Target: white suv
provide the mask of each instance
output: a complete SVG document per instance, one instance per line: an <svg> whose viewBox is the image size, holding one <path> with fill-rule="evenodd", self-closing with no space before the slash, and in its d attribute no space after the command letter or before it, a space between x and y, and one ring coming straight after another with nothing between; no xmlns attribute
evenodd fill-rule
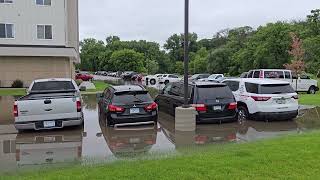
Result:
<svg viewBox="0 0 320 180"><path fill-rule="evenodd" d="M233 92L236 99L238 103L239 119L245 119L268 120L287 120L296 118L298 114L298 95L291 86L289 82L276 80L266 79L243 79L228 79L222 82L228 85Z"/></svg>
<svg viewBox="0 0 320 180"><path fill-rule="evenodd" d="M165 84L165 85L172 82L177 82L181 81L181 77L180 79L179 76L172 74L164 74L163 76L158 78L158 82L161 84Z"/></svg>

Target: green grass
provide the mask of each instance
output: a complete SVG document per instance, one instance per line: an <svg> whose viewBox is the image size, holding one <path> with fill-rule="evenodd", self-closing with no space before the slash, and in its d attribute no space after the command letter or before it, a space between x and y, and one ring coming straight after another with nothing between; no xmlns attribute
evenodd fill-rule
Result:
<svg viewBox="0 0 320 180"><path fill-rule="evenodd" d="M315 132L302 135L293 135L270 140L265 140L252 143L242 144L233 144L217 146L218 145L201 148L197 151L192 150L186 151L182 148L176 149L185 154L161 159L138 160L132 161L119 161L115 163L95 166L77 166L31 172L18 173L12 176L0 176L0 179L40 179L44 180L55 179L70 179L74 180L83 179L159 179L320 179L320 160L319 156L320 142L320 132Z"/></svg>
<svg viewBox="0 0 320 180"><path fill-rule="evenodd" d="M24 88L0 88L0 96L21 96L26 94L26 89Z"/></svg>
<svg viewBox="0 0 320 180"><path fill-rule="evenodd" d="M92 90L88 90L82 93L84 94L90 92L88 93L102 92L106 89L105 88L109 86L110 85L102 81L93 81L93 82L96 87L96 89Z"/></svg>
<svg viewBox="0 0 320 180"><path fill-rule="evenodd" d="M299 104L308 105L320 106L320 92L316 92L318 93L314 95L315 94L299 94Z"/></svg>

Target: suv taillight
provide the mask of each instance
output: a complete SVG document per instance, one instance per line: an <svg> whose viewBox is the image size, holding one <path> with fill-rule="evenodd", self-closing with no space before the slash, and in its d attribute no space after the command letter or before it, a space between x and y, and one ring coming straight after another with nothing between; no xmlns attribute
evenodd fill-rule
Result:
<svg viewBox="0 0 320 180"><path fill-rule="evenodd" d="M256 101L267 101L272 98L270 97L256 96L252 96L250 97Z"/></svg>
<svg viewBox="0 0 320 180"><path fill-rule="evenodd" d="M81 112L82 109L81 102L79 99L76 103L77 112Z"/></svg>
<svg viewBox="0 0 320 180"><path fill-rule="evenodd" d="M237 109L237 103L235 102L231 103L228 105L228 110L233 110Z"/></svg>
<svg viewBox="0 0 320 180"><path fill-rule="evenodd" d="M111 112L123 112L126 110L124 108L113 105L108 105L108 110Z"/></svg>
<svg viewBox="0 0 320 180"><path fill-rule="evenodd" d="M13 110L14 116L14 117L18 117L18 108L17 104L14 104Z"/></svg>
<svg viewBox="0 0 320 180"><path fill-rule="evenodd" d="M144 108L146 111L153 111L157 109L158 105L154 102L153 103L149 105Z"/></svg>
<svg viewBox="0 0 320 180"><path fill-rule="evenodd" d="M202 112L206 112L207 110L207 106L204 104L193 104L192 107L193 107L197 110L195 111Z"/></svg>
<svg viewBox="0 0 320 180"><path fill-rule="evenodd" d="M298 100L299 98L299 96L297 95L293 96L292 97L292 98Z"/></svg>
<svg viewBox="0 0 320 180"><path fill-rule="evenodd" d="M263 72L264 71L260 70L259 78L263 78Z"/></svg>

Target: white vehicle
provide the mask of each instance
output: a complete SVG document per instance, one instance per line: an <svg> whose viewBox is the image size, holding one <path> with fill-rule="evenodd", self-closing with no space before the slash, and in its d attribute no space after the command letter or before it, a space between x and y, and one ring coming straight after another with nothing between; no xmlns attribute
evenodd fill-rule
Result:
<svg viewBox="0 0 320 180"><path fill-rule="evenodd" d="M302 75L301 77L298 77L292 73L293 72L289 70L275 69L256 69L258 70L253 70L249 71L247 78L255 78L272 79L276 79L283 80L289 82L296 92L306 92L309 94L315 94L317 90L318 92L319 90L318 83L316 80L312 80L311 78L306 75Z"/></svg>
<svg viewBox="0 0 320 180"><path fill-rule="evenodd" d="M165 84L165 85L171 82L176 82L181 81L181 77L180 79L179 76L172 74L163 74L165 75L161 75L163 76L158 78L158 82L161 84Z"/></svg>
<svg viewBox="0 0 320 180"><path fill-rule="evenodd" d="M287 120L296 118L298 114L298 95L290 85L291 84L285 81L266 79L253 79L247 78L243 79L239 78L240 79L232 79L224 80L223 83L227 84L233 92L236 99L238 103L239 119L246 119L269 120Z"/></svg>
<svg viewBox="0 0 320 180"><path fill-rule="evenodd" d="M82 110L80 93L79 89L74 80L70 79L44 79L40 80L35 80L31 85L26 96L19 98L14 104L14 108L15 126L17 130L23 130L32 129L36 130L47 129L53 129L62 128L68 126L79 126L83 124L83 115Z"/></svg>
<svg viewBox="0 0 320 180"><path fill-rule="evenodd" d="M224 75L222 74L213 74L211 75L207 78L201 79L198 81L212 81L219 82L223 80L224 79Z"/></svg>
<svg viewBox="0 0 320 180"><path fill-rule="evenodd" d="M157 74L153 75L149 75L144 77L143 80L143 81L148 84L151 83L149 84L154 85L158 82L159 78L163 77L165 75L163 74Z"/></svg>

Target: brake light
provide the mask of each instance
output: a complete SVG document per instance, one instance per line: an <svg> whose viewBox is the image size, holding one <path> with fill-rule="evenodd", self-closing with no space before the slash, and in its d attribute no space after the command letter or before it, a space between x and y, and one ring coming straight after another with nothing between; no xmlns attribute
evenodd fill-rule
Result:
<svg viewBox="0 0 320 180"><path fill-rule="evenodd" d="M145 110L148 111L153 111L157 109L158 105L154 102L152 104L145 107Z"/></svg>
<svg viewBox="0 0 320 180"><path fill-rule="evenodd" d="M259 78L263 78L263 72L264 71L260 70Z"/></svg>
<svg viewBox="0 0 320 180"><path fill-rule="evenodd" d="M76 103L77 112L81 112L82 109L81 102L79 99Z"/></svg>
<svg viewBox="0 0 320 180"><path fill-rule="evenodd" d="M109 105L108 108L109 111L112 112L123 112L126 110L124 108L113 105Z"/></svg>
<svg viewBox="0 0 320 180"><path fill-rule="evenodd" d="M17 104L14 104L13 111L14 117L18 117L19 113L18 115L18 108Z"/></svg>
<svg viewBox="0 0 320 180"><path fill-rule="evenodd" d="M297 95L293 96L292 97L292 98L298 100L299 98L299 96Z"/></svg>
<svg viewBox="0 0 320 180"><path fill-rule="evenodd" d="M267 97L257 96L252 96L250 97L256 101L269 101L267 100L271 99L271 97Z"/></svg>
<svg viewBox="0 0 320 180"><path fill-rule="evenodd" d="M192 107L193 107L197 110L195 111L202 112L206 112L207 110L207 108L205 104L193 104Z"/></svg>
<svg viewBox="0 0 320 180"><path fill-rule="evenodd" d="M237 103L235 102L231 103L230 103L228 107L228 110L233 110L237 109Z"/></svg>

